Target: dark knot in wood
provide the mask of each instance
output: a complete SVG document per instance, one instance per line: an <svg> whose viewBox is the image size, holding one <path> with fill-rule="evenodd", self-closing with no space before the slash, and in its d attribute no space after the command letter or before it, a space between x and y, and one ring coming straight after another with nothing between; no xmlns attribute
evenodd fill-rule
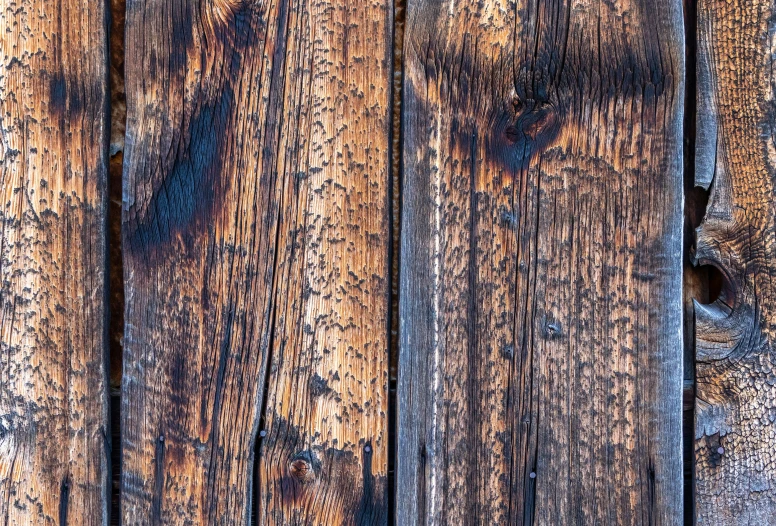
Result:
<svg viewBox="0 0 776 526"><path fill-rule="evenodd" d="M522 99L515 97L503 112L496 127L496 140L493 146L495 150L491 152L494 159L500 159L513 169L524 168L526 162L539 155L553 144L561 128L561 118L559 109L548 100L530 99Z"/></svg>
<svg viewBox="0 0 776 526"><path fill-rule="evenodd" d="M304 451L296 454L292 457L289 463L289 471L292 478L298 482L304 484L312 482L316 479L316 462L310 451Z"/></svg>

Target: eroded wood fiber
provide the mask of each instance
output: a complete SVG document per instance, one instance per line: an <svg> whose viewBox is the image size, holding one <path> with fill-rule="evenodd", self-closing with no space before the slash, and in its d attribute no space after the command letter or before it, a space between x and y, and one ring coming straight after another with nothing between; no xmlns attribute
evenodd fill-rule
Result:
<svg viewBox="0 0 776 526"><path fill-rule="evenodd" d="M124 232L126 291L125 366L123 380L123 446L122 503L124 524L248 524L253 510L259 524L385 524L386 516L389 271L389 226L391 59L391 4L385 0L174 1L132 0L127 5L126 87L128 115L125 157Z"/></svg>
<svg viewBox="0 0 776 526"><path fill-rule="evenodd" d="M0 275L0 521L4 524L68 525L107 525L110 439L109 439L106 356L105 216L108 136L107 18L104 3L92 1L23 0L3 2L0 12Z"/></svg>
<svg viewBox="0 0 776 526"><path fill-rule="evenodd" d="M695 425L696 511L698 524L775 524L776 520L776 360L774 354L776 290L772 279L776 271L776 213L774 194L776 166L774 89L776 82L773 65L776 35L774 2L760 0L750 1L698 0L698 122L696 183L712 190L705 217L697 231L695 257L699 264L717 266L726 280L719 298L709 306L696 303L696 420Z"/></svg>
<svg viewBox="0 0 776 526"><path fill-rule="evenodd" d="M677 0L585 1L537 1L409 0L405 43L404 154L400 300L401 340L398 388L397 517L398 524L679 524L682 520L682 142L684 53L681 3Z"/></svg>

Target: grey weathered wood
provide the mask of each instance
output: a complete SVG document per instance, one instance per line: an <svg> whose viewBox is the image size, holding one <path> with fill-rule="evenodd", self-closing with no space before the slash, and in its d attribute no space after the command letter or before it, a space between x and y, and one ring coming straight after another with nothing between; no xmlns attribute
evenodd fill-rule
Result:
<svg viewBox="0 0 776 526"><path fill-rule="evenodd" d="M774 29L775 2L763 0L699 0L698 5L698 96L699 100L697 156L697 185L707 187L711 182L711 193L704 221L698 229L695 256L699 264L718 266L726 280L719 298L709 306L696 303L696 404L695 443L697 524L776 524L776 362L773 345L776 334L776 287L773 281L776 270L776 200L774 196L776 167L774 86L773 51L776 44Z"/></svg>
<svg viewBox="0 0 776 526"><path fill-rule="evenodd" d="M682 140L684 57L681 1L673 0L506 2L409 0L405 43L403 216L400 307L401 329L398 393L397 524L679 524L682 520Z"/></svg>

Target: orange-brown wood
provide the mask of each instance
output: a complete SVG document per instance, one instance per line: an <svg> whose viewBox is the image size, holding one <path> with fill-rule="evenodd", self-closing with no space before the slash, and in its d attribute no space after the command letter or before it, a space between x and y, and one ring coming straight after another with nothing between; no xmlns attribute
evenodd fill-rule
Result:
<svg viewBox="0 0 776 526"><path fill-rule="evenodd" d="M3 3L0 12L0 211L0 522L7 524L107 525L110 436L108 426L106 355L105 219L108 129L107 98L107 20L104 3L90 1L22 0Z"/></svg>
<svg viewBox="0 0 776 526"><path fill-rule="evenodd" d="M128 115L125 157L124 230L126 301L122 423L123 437L122 513L125 524L248 524L253 513L260 524L384 524L387 520L387 414L389 307L389 190L392 8L389 2L360 0L251 2L220 0L203 2L144 0L127 5L126 78Z"/></svg>
<svg viewBox="0 0 776 526"><path fill-rule="evenodd" d="M695 436L696 516L698 525L776 524L776 358L773 347L776 336L776 287L772 278L776 272L776 177L776 148L774 144L776 115L773 61L776 38L774 27L776 3L764 0L698 0L698 99L696 183L712 190L705 216L697 232L695 258L699 264L716 266L725 278L719 298L710 305L696 304L696 369Z"/></svg>

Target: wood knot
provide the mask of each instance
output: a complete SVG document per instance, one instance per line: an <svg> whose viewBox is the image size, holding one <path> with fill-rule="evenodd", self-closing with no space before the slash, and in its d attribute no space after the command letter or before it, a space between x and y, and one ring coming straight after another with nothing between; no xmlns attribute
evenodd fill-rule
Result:
<svg viewBox="0 0 776 526"><path fill-rule="evenodd" d="M304 451L296 454L292 457L289 463L289 470L291 477L302 484L306 484L314 481L316 477L316 463L315 459L310 451Z"/></svg>
<svg viewBox="0 0 776 526"><path fill-rule="evenodd" d="M498 155L510 164L516 163L516 168L522 166L524 162L540 154L550 146L558 135L560 128L561 119L558 109L548 100L513 97L508 105L496 127L498 137L497 142Z"/></svg>
<svg viewBox="0 0 776 526"><path fill-rule="evenodd" d="M538 139L547 132L552 130L557 122L556 113L553 105L545 101L539 101L529 100L524 102L517 100L517 102L513 101L513 106L515 113L515 122L505 128L505 135L508 141L514 144L526 139L533 141Z"/></svg>

